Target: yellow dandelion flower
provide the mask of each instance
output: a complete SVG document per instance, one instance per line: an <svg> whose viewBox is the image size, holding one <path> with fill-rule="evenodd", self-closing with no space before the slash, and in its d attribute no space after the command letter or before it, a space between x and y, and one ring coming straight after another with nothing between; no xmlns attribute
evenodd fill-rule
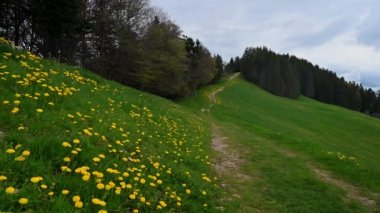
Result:
<svg viewBox="0 0 380 213"><path fill-rule="evenodd" d="M186 189L186 193L189 194L191 193L191 190L190 189Z"/></svg>
<svg viewBox="0 0 380 213"><path fill-rule="evenodd" d="M54 195L54 191L53 193L52 191L48 193L49 196L53 196Z"/></svg>
<svg viewBox="0 0 380 213"><path fill-rule="evenodd" d="M61 166L61 171L71 173L72 171L69 167L65 166Z"/></svg>
<svg viewBox="0 0 380 213"><path fill-rule="evenodd" d="M69 192L69 190L65 190L67 189L63 190L62 189L62 194L65 195L67 195Z"/></svg>
<svg viewBox="0 0 380 213"><path fill-rule="evenodd" d="M7 148L6 153L11 154L15 153L15 149L11 148L9 149L8 150Z"/></svg>
<svg viewBox="0 0 380 213"><path fill-rule="evenodd" d="M4 105L8 105L10 102L8 100L4 100L3 103Z"/></svg>
<svg viewBox="0 0 380 213"><path fill-rule="evenodd" d="M30 151L29 150L25 150L22 152L22 156L26 156L25 157L30 155Z"/></svg>
<svg viewBox="0 0 380 213"><path fill-rule="evenodd" d="M122 190L121 187L116 187L115 192L115 194L120 195Z"/></svg>
<svg viewBox="0 0 380 213"><path fill-rule="evenodd" d="M146 201L145 197L140 197L140 201L141 203L145 203Z"/></svg>
<svg viewBox="0 0 380 213"><path fill-rule="evenodd" d="M19 156L13 159L16 161L24 161L25 159L25 157L23 156Z"/></svg>
<svg viewBox="0 0 380 213"><path fill-rule="evenodd" d="M92 174L96 176L98 178L103 178L104 176L104 174L100 172L96 171L92 172Z"/></svg>
<svg viewBox="0 0 380 213"><path fill-rule="evenodd" d="M25 127L23 126L19 126L18 129L20 131L25 129Z"/></svg>
<svg viewBox="0 0 380 213"><path fill-rule="evenodd" d="M97 198L94 198L91 200L93 204L103 206L103 207L106 206L106 202L101 200Z"/></svg>
<svg viewBox="0 0 380 213"><path fill-rule="evenodd" d="M72 201L75 202L79 202L81 199L79 195L76 195L72 197Z"/></svg>
<svg viewBox="0 0 380 213"><path fill-rule="evenodd" d="M9 194L13 194L17 191L16 190L14 187L10 186L11 187L7 187L5 190L6 193Z"/></svg>
<svg viewBox="0 0 380 213"><path fill-rule="evenodd" d="M33 183L37 183L43 180L43 178L39 176L35 177L33 177L29 180Z"/></svg>
<svg viewBox="0 0 380 213"><path fill-rule="evenodd" d="M107 213L107 211L103 209L101 210L99 210L98 213Z"/></svg>
<svg viewBox="0 0 380 213"><path fill-rule="evenodd" d="M49 187L47 185L43 184L40 186L42 189L47 189Z"/></svg>
<svg viewBox="0 0 380 213"><path fill-rule="evenodd" d="M138 213L140 211L138 209L134 209L133 212L134 213Z"/></svg>
<svg viewBox="0 0 380 213"><path fill-rule="evenodd" d="M82 208L83 206L83 202L79 201L77 202L75 202L74 206L77 208Z"/></svg>
<svg viewBox="0 0 380 213"><path fill-rule="evenodd" d="M100 162L102 160L100 158L96 157L94 157L93 160L95 162Z"/></svg>
<svg viewBox="0 0 380 213"><path fill-rule="evenodd" d="M74 138L73 143L78 144L80 143L80 140L79 139L75 139Z"/></svg>
<svg viewBox="0 0 380 213"><path fill-rule="evenodd" d="M82 180L84 181L88 181L90 178L90 174L86 174L82 176Z"/></svg>
<svg viewBox="0 0 380 213"><path fill-rule="evenodd" d="M107 189L105 190L109 190L115 187L115 185L112 181L108 183L105 188Z"/></svg>
<svg viewBox="0 0 380 213"><path fill-rule="evenodd" d="M70 157L64 157L63 160L65 162L71 162L71 161Z"/></svg>
<svg viewBox="0 0 380 213"><path fill-rule="evenodd" d="M18 107L16 107L12 109L11 113L14 114L18 113L20 110Z"/></svg>
<svg viewBox="0 0 380 213"><path fill-rule="evenodd" d="M164 209L167 205L164 201L160 201L159 203Z"/></svg>
<svg viewBox="0 0 380 213"><path fill-rule="evenodd" d="M87 129L84 129L83 131L86 135L91 136L94 134L92 133Z"/></svg>
<svg viewBox="0 0 380 213"><path fill-rule="evenodd" d="M154 166L157 170L158 169L160 164L157 162L153 164L153 168Z"/></svg>
<svg viewBox="0 0 380 213"><path fill-rule="evenodd" d="M101 190L105 188L105 185L103 183L99 183L96 185L97 189Z"/></svg>
<svg viewBox="0 0 380 213"><path fill-rule="evenodd" d="M67 142L63 142L62 145L62 146L67 147L71 147L72 145L71 144Z"/></svg>
<svg viewBox="0 0 380 213"><path fill-rule="evenodd" d="M146 181L143 177L141 180L140 178L140 183L143 184L145 184Z"/></svg>
<svg viewBox="0 0 380 213"><path fill-rule="evenodd" d="M13 103L16 105L19 105L21 102L19 100L15 100Z"/></svg>
<svg viewBox="0 0 380 213"><path fill-rule="evenodd" d="M136 195L134 194L130 194L129 197L130 199L134 200L136 197Z"/></svg>
<svg viewBox="0 0 380 213"><path fill-rule="evenodd" d="M8 180L7 179L7 177L3 175L0 176L0 181Z"/></svg>
<svg viewBox="0 0 380 213"><path fill-rule="evenodd" d="M29 200L26 198L21 198L18 200L19 204L23 205L27 204Z"/></svg>
<svg viewBox="0 0 380 213"><path fill-rule="evenodd" d="M36 112L41 113L43 112L43 109L39 109L41 108L37 109L36 108Z"/></svg>

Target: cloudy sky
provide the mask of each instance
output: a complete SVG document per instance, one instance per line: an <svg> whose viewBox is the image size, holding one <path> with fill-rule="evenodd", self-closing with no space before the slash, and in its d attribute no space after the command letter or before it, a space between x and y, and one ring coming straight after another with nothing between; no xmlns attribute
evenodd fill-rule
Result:
<svg viewBox="0 0 380 213"><path fill-rule="evenodd" d="M380 0L320 0L316 1L298 0L165 0L151 0L152 4L161 8L180 26L185 34L199 39L214 53L220 53L226 62L231 57L242 55L246 47L266 46L279 53L289 53L307 59L312 62L335 72L349 80L354 80L374 89L380 89Z"/></svg>

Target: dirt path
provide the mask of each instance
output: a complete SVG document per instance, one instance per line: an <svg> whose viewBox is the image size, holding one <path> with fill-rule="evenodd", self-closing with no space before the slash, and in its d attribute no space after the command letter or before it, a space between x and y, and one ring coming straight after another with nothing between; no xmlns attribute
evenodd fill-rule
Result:
<svg viewBox="0 0 380 213"><path fill-rule="evenodd" d="M237 181L242 182L251 179L251 177L243 172L241 168L245 160L245 153L239 150L236 150L228 145L228 137L223 136L219 128L213 123L213 134L212 145L213 149L217 154L214 164L215 171L221 179L221 186L227 190L230 194L221 200L239 199L241 196L238 191L228 184L228 179L233 179ZM225 86L219 88L212 92L208 95L210 103L207 111L210 111L217 101L216 96L224 90ZM229 77L228 81L235 79L240 73L237 73Z"/></svg>
<svg viewBox="0 0 380 213"><path fill-rule="evenodd" d="M219 176L223 177L227 175L235 178L242 181L250 179L251 177L241 171L241 167L244 162L244 153L238 152L240 151L235 150L229 146L227 141L228 139L227 137L223 137L220 131L217 127L213 127L213 138L212 143L213 149L219 154L215 163L215 169Z"/></svg>
<svg viewBox="0 0 380 213"><path fill-rule="evenodd" d="M215 169L219 176L222 177L229 176L243 180L249 179L249 176L241 172L240 168L244 161L241 153L237 151L232 149L227 143L228 137L224 137L218 127L214 125L213 130L213 134L212 145L214 150L218 153L218 157L215 164ZM209 98L210 102L209 109L211 109L216 103L216 96L226 88L224 86L209 94ZM229 81L234 79L240 74L236 73L228 79Z"/></svg>
<svg viewBox="0 0 380 213"><path fill-rule="evenodd" d="M348 199L354 200L360 203L365 206L374 210L380 207L378 205L377 203L374 198L375 198L379 199L379 195L373 193L369 196L364 195L361 189L346 182L342 180L340 180L334 177L331 173L327 171L310 164L309 165L310 169L314 172L317 177L324 182L335 186L339 188L345 192Z"/></svg>
<svg viewBox="0 0 380 213"><path fill-rule="evenodd" d="M220 93L226 88L223 86L209 94L208 96L210 101L209 110L215 105L217 101L216 100L217 93L218 94ZM239 74L240 73L236 73L234 74L228 78L228 81L230 81L236 78Z"/></svg>
<svg viewBox="0 0 380 213"><path fill-rule="evenodd" d="M309 168L316 176L318 178L325 183L333 185L344 191L348 199L356 201L369 208L373 210L380 208L380 207L376 201L380 199L380 195L373 193L368 196L364 195L361 189L335 177L330 172L316 166L309 162L305 162ZM301 159L301 157L296 153L287 149L281 148L277 146L272 148L276 150L276 151L290 158L297 158Z"/></svg>

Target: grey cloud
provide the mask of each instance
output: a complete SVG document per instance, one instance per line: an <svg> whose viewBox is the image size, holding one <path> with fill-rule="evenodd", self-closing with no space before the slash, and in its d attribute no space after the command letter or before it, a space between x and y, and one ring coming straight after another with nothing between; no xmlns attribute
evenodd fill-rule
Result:
<svg viewBox="0 0 380 213"><path fill-rule="evenodd" d="M378 48L380 47L380 30L379 26L380 14L376 12L377 13L373 12L359 27L359 31L358 40L366 44L374 46Z"/></svg>

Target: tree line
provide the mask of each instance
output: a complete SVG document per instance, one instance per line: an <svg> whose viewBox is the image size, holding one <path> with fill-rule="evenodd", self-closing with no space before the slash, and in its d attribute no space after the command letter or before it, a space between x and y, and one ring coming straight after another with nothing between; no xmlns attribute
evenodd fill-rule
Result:
<svg viewBox="0 0 380 213"><path fill-rule="evenodd" d="M296 98L302 95L327 103L333 104L372 115L380 116L380 94L375 92L370 88L364 88L363 86L352 81L346 81L343 77L339 77L333 72L313 64L309 61L285 54L278 54L265 47L258 48L247 48L241 58L237 57L231 60L226 67L234 72L240 71L245 79L256 84L262 88L276 95L291 98Z"/></svg>
<svg viewBox="0 0 380 213"><path fill-rule="evenodd" d="M218 80L223 73L223 61L219 55L213 56L205 46L198 40L189 37L183 36L180 27L168 18L166 14L159 9L152 6L149 0L3 0L0 4L0 35L13 41L15 45L45 57L53 58L62 62L87 68L107 78L133 87L169 98L177 98L192 94L201 86Z"/></svg>

